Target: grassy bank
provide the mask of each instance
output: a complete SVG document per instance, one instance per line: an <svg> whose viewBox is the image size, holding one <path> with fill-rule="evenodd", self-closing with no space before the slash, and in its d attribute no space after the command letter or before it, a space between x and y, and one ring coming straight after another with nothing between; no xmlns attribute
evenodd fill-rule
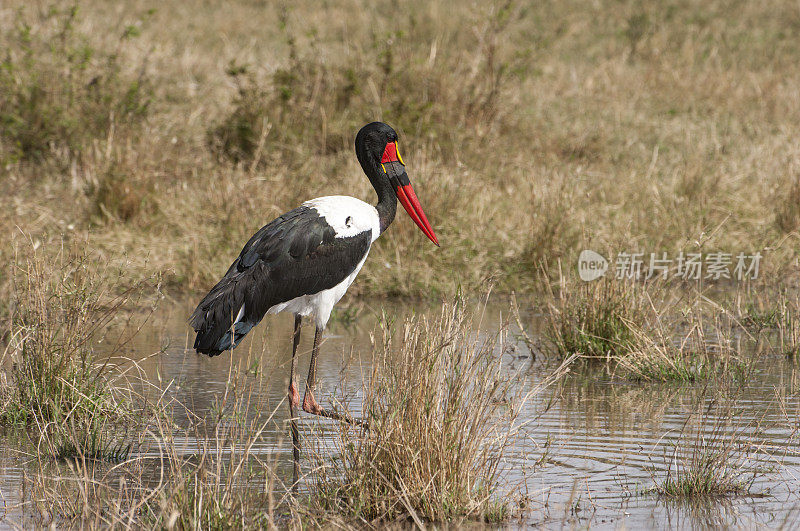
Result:
<svg viewBox="0 0 800 531"><path fill-rule="evenodd" d="M12 202L0 215L0 226L6 234L0 256L8 261L18 227L36 239L85 236L104 258L143 272L165 271L165 280L174 290L204 290L223 272L248 236L278 214L313 196L343 193L374 200L352 152L352 138L361 123L385 119L401 133L400 146L421 199L444 246L435 250L403 216L374 249L354 289L377 295L436 295L495 275L502 289L531 287L540 262L551 273L561 264L571 269L582 247L604 252L763 251L763 277L776 281L795 271L800 222L797 137L800 112L795 65L800 57L796 4L720 4L713 6L652 2L608 5L577 2L528 5L506 1L465 7L457 2L413 3L400 10L342 0L321 6L311 1L280 5L237 1L222 8L198 2L125 5L113 2L77 3L77 7L6 2L0 10L2 61L0 80L0 192Z"/></svg>

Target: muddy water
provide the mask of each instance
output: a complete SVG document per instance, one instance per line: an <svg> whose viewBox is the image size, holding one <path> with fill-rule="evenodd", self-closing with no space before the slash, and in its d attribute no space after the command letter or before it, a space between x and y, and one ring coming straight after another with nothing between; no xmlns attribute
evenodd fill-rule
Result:
<svg viewBox="0 0 800 531"><path fill-rule="evenodd" d="M753 377L743 384L734 384L724 393L697 385L635 384L609 376L596 367L578 367L560 384L527 401L520 421L523 425L505 464L504 488L521 493L527 510L511 527L638 529L642 528L792 527L800 523L800 447L794 431L800 425L799 374L795 365L779 357L762 355ZM210 415L220 406L232 366L229 354L210 359L186 350L191 341L186 324L192 301L164 303L127 349L126 355L139 360L148 377L199 416ZM358 410L362 377L369 372L370 336L382 311L401 319L413 312L436 314L437 305L402 305L368 301L340 312L326 333L318 366L320 389L325 396L346 397L351 410ZM647 491L676 467L675 459L694 439L721 433L736 444L738 460L754 479L750 495L693 503L668 501ZM282 424L287 412L284 400L291 350L291 315L269 317L234 354L259 384L259 406L276 412L275 422L254 451L273 456L283 477L291 476L291 457ZM0 433L0 526L24 523L17 506L27 464L26 445L15 434ZM553 365L533 357L521 343L501 354L509 370L522 376L519 385L531 388L553 371ZM313 328L306 324L300 350L301 382L309 356ZM484 329L496 328L505 306L490 307L483 322ZM301 423L305 436L328 421L305 417ZM528 314L522 318L533 331L540 326L539 317ZM198 441L178 441L188 455L194 451ZM184 413L176 409L177 421L187 423ZM735 404L719 397L735 395Z"/></svg>

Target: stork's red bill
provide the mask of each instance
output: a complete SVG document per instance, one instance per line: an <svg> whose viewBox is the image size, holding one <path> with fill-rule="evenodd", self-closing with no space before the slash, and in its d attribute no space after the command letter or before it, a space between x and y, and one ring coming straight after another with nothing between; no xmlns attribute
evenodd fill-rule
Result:
<svg viewBox="0 0 800 531"><path fill-rule="evenodd" d="M414 222L433 243L439 246L438 240L428 220L406 173L404 164L398 150L396 141L387 143L381 161L382 169L389 177L396 190L397 197L404 208Z"/></svg>

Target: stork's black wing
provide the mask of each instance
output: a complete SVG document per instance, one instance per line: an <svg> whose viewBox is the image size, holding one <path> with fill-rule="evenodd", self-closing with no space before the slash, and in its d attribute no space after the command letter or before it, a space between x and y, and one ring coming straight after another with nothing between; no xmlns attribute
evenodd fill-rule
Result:
<svg viewBox="0 0 800 531"><path fill-rule="evenodd" d="M313 208L302 206L281 216L260 229L247 243L225 275L202 300L190 318L190 324L197 333L194 348L199 352L213 356L237 345L245 334L260 321L270 307L303 295L314 294L337 285L350 275L369 250L372 238L369 230L350 237L336 238L334 229Z"/></svg>

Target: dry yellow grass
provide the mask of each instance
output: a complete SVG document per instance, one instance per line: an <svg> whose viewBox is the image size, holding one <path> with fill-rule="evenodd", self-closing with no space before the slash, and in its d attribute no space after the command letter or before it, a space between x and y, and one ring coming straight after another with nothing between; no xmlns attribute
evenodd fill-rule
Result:
<svg viewBox="0 0 800 531"><path fill-rule="evenodd" d="M84 69L63 65L33 45L43 88L53 76L78 80L79 94L98 72L109 95L141 82L143 115L109 114L108 121L90 122L69 147L56 134L37 160L18 159L8 126L0 130L0 193L9 198L0 220L6 243L22 230L40 239L79 234L111 261L129 260L133 269L166 271L166 280L179 289L206 289L227 265L249 235L276 215L313 196L344 193L372 201L372 193L352 154L352 137L360 124L381 118L398 128L409 173L444 246L435 250L402 218L376 246L354 289L379 295L428 295L498 274L501 288L531 287L537 262L573 264L579 249L676 253L680 250L764 251L764 274L775 280L797 271L800 98L797 65L800 54L800 8L795 2L694 4L690 2L596 3L589 2L468 4L456 1L367 4L346 0L324 3L301 0L292 3L232 2L217 5L199 1L126 4L104 1L81 4L72 22L73 42L93 50ZM9 29L28 23L34 42L55 42L64 14L47 17L50 3L11 1L0 6L0 25ZM219 154L212 131L234 115L250 119L252 152L237 163ZM18 66L26 51L13 30L0 35L0 47ZM0 100L0 114L15 111L14 100ZM11 244L0 245L0 257L10 259ZM107 70L113 55L119 70L113 78Z"/></svg>
<svg viewBox="0 0 800 531"><path fill-rule="evenodd" d="M516 375L507 372L499 355L507 344L507 323L497 332L483 333L465 299L460 297L442 305L441 315L431 319L413 318L396 327L387 320L382 321L383 337L375 341L372 375L365 387L364 415L370 426L369 430L358 430L342 425L334 445L334 459L322 457L314 476L309 507L325 519L338 516L370 527L405 518L413 519L420 528L423 521L444 522L477 519L493 522L506 520L511 510L508 491L503 492L501 465L518 432L517 416L527 397L513 387L520 384ZM567 371L568 361L542 387L562 377Z"/></svg>

